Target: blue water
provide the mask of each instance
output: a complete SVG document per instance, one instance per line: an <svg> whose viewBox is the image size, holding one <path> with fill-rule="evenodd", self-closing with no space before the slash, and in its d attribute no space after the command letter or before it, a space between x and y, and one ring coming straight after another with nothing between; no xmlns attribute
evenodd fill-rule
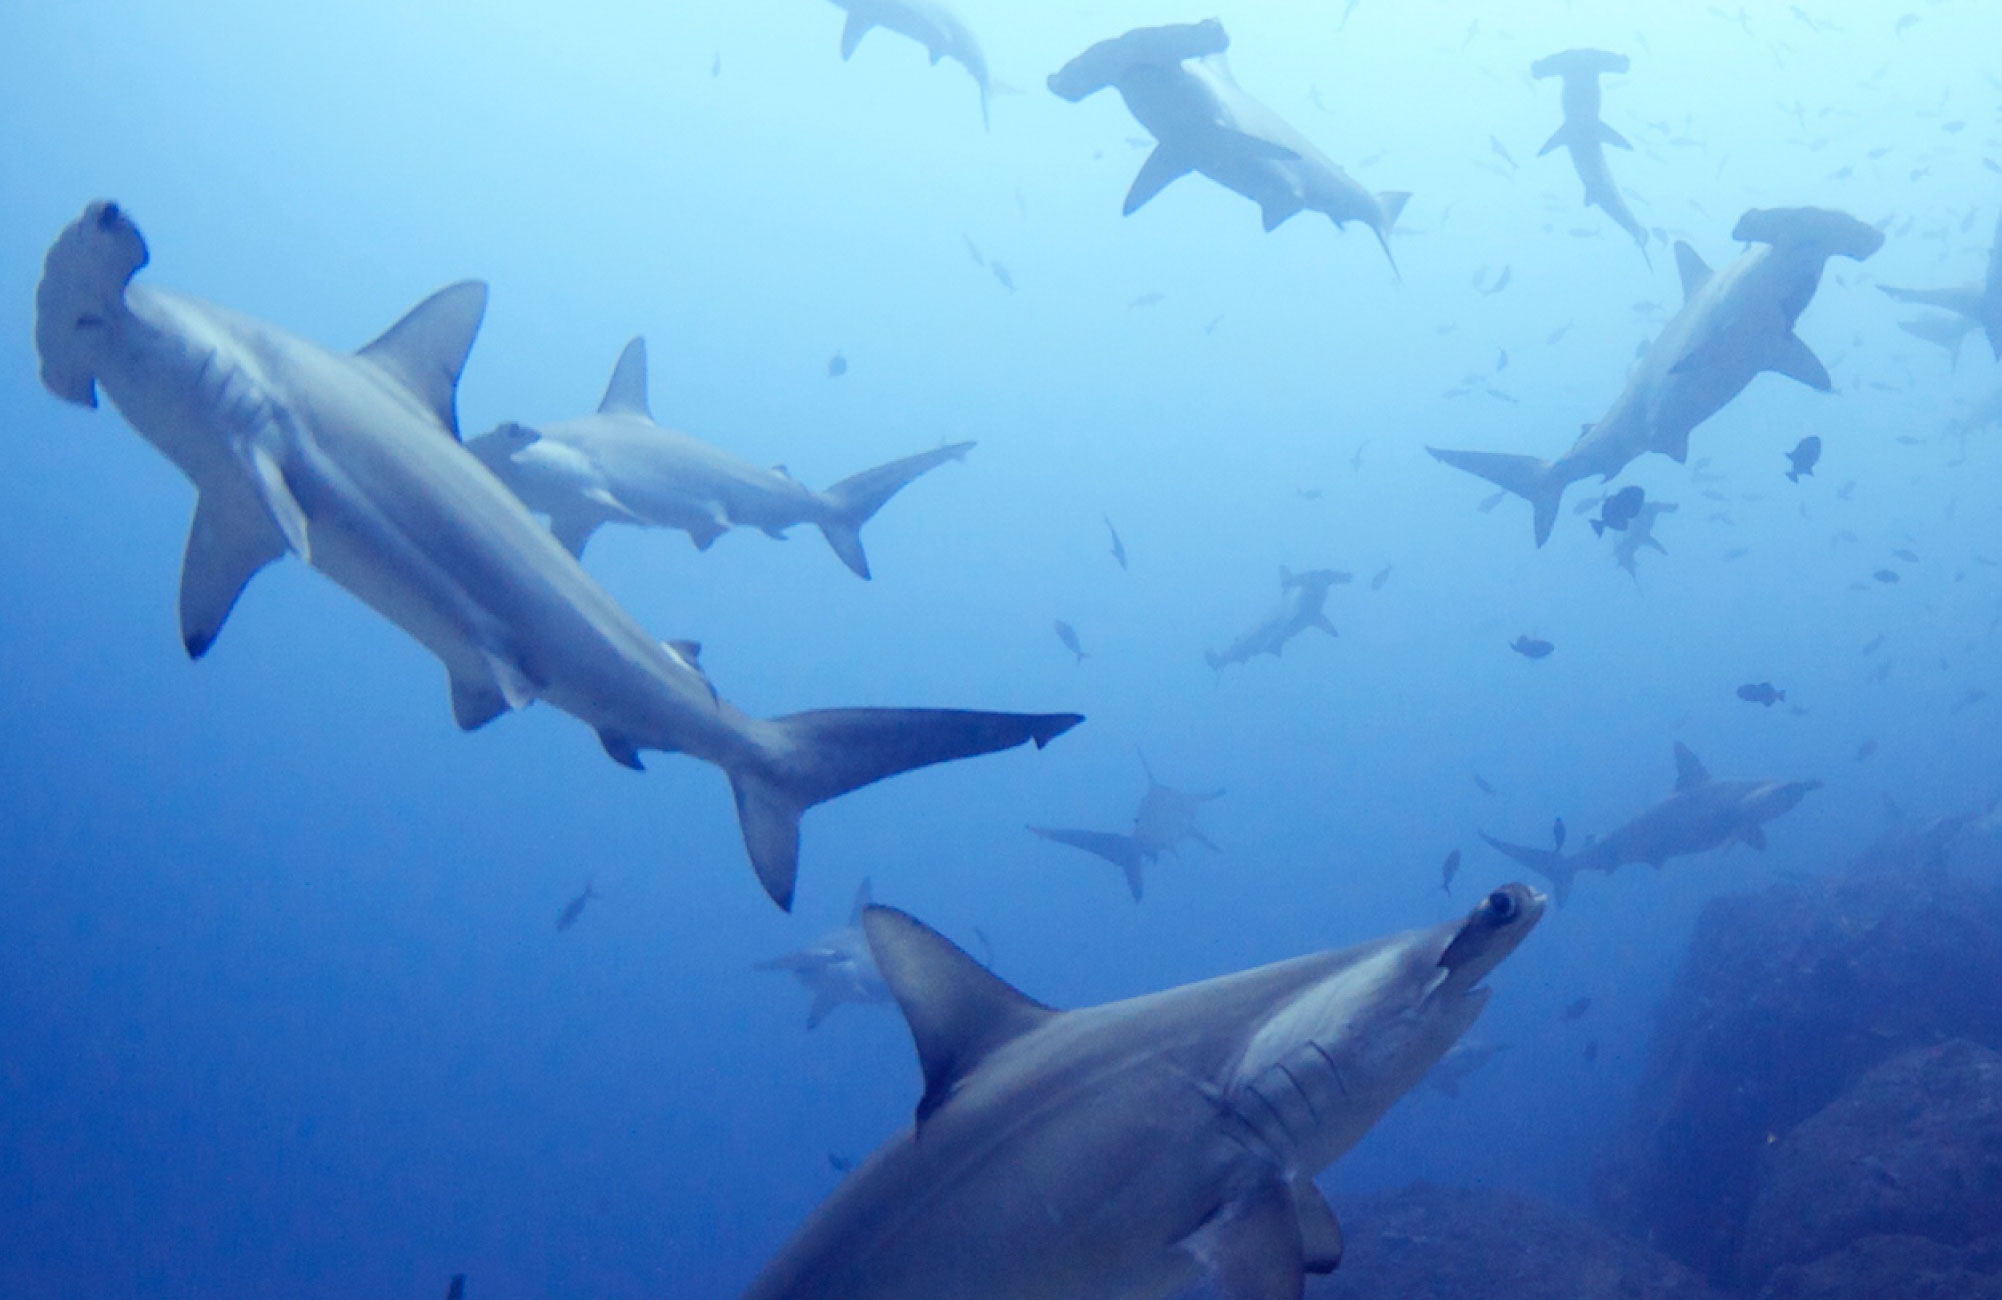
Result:
<svg viewBox="0 0 2002 1300"><path fill-rule="evenodd" d="M1084 1005L1452 917L1515 870L1474 838L1607 830L1668 792L1679 738L1721 777L1820 777L1828 787L1769 830L1772 845L1591 878L1502 971L1479 1036L1512 1044L1456 1101L1421 1091L1324 1180L1334 1200L1416 1178L1495 1183L1578 1204L1603 1135L1624 1111L1656 1005L1705 898L1840 863L1879 830L1882 793L1929 814L1995 793L1994 701L1955 709L1970 689L1994 689L1998 449L1944 429L1998 381L1978 336L1953 368L1872 285L1978 281L2002 194L1996 10L1976 0L1915 6L1811 5L1821 30L1772 5L1744 20L1691 6L1410 4L1221 5L1237 79L1373 188L1413 190L1388 265L1367 231L1304 214L1266 235L1251 203L1192 177L1122 219L1141 133L1112 94L1064 104L1041 80L1088 43L1139 24L1204 16L1136 4L958 3L1005 83L986 134L965 73L882 31L841 62L839 11L817 4L13 5L0 46L1 375L0 593L0 1295L432 1296L459 1270L487 1297L732 1295L836 1181L828 1156L859 1157L906 1119L919 1087L905 1030L885 1008L844 1009L809 1037L801 990L750 966L843 921L857 880L969 944L978 927L1006 978L1055 1005ZM116 197L152 244L146 276L343 348L360 345L435 286L477 275L495 294L459 394L466 431L589 411L627 337L648 337L658 418L813 485L951 439L980 445L896 498L864 532L876 580L854 580L807 528L783 544L741 531L700 555L678 534L606 529L587 566L655 633L698 639L719 690L752 713L891 703L1085 712L1090 722L1056 744L902 776L810 814L795 916L772 908L747 867L724 781L702 764L656 756L644 778L613 767L584 727L546 707L461 735L435 660L297 562L260 575L203 663L181 654L173 599L192 492L113 412L64 407L36 384L29 310L44 248L92 197ZM1664 245L1649 265L1539 146L1557 123L1556 85L1526 76L1534 57L1591 43L1632 55L1603 112L1638 148L1610 159L1640 218L1723 265L1742 209L1823 203L1891 228L1873 261L1834 262L1799 331L1832 370L1834 396L1767 375L1693 437L1730 499L1726 524L1684 467L1650 456L1625 477L1680 505L1631 579L1567 507L1547 548L1532 548L1526 508L1425 456L1424 443L1555 454L1604 409L1681 294ZM1024 823L1122 827L1144 788L1136 747L1168 783L1229 791L1201 814L1212 840L1162 862L1137 908L1112 868L1027 835ZM1215 679L1202 662L1275 600L1279 565L1353 570L1328 607L1339 630ZM1789 485L1782 454L1810 432L1827 444L1814 478ZM1733 688L1769 678L1805 711L1745 705ZM591 879L603 895L567 933L553 918ZM1068 619L1093 657L1076 667L1049 628ZM1559 646L1538 664L1505 649L1526 630ZM1441 395L1473 372L1513 397ZM1453 846L1467 858L1451 899L1436 872ZM1110 561L1100 514L1125 537L1130 573Z"/></svg>

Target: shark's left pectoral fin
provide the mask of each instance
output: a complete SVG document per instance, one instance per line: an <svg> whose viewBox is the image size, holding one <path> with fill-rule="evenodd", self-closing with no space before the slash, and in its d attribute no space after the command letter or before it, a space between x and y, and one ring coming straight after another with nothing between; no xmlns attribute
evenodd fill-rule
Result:
<svg viewBox="0 0 2002 1300"><path fill-rule="evenodd" d="M1159 145L1149 155L1142 165L1126 195L1122 209L1122 215L1131 215L1154 197L1169 184L1191 170L1189 163L1164 145Z"/></svg>
<svg viewBox="0 0 2002 1300"><path fill-rule="evenodd" d="M848 11L841 36L840 49L841 57L845 61L851 58L861 39L874 24L862 14L859 6L855 9Z"/></svg>
<svg viewBox="0 0 2002 1300"><path fill-rule="evenodd" d="M487 299L487 287L479 281L464 281L434 293L358 353L415 396L456 439L459 433L455 404L456 387L482 319Z"/></svg>
<svg viewBox="0 0 2002 1300"><path fill-rule="evenodd" d="M1568 122L1559 126L1539 149L1537 156L1541 157L1568 143L1568 138L1571 128Z"/></svg>
<svg viewBox="0 0 2002 1300"><path fill-rule="evenodd" d="M900 910L872 905L864 909L862 927L886 985L905 1016L918 1054L926 1087L915 1116L920 1126L982 1061L1006 1043L1037 1028L1059 1013L1012 988L936 931Z"/></svg>
<svg viewBox="0 0 2002 1300"><path fill-rule="evenodd" d="M1305 1272L1320 1274L1332 1273L1341 1263L1345 1247L1342 1231L1332 1209L1311 1179L1301 1177L1293 1184L1293 1196L1302 1242L1302 1265Z"/></svg>
<svg viewBox="0 0 2002 1300"><path fill-rule="evenodd" d="M1762 367L1796 380L1822 392L1832 391L1832 381L1823 364L1797 335L1789 332L1779 338L1774 353Z"/></svg>
<svg viewBox="0 0 2002 1300"><path fill-rule="evenodd" d="M1297 201L1289 198L1287 201L1261 204L1261 219L1264 232L1269 233L1302 210Z"/></svg>
<svg viewBox="0 0 2002 1300"><path fill-rule="evenodd" d="M508 703L496 685L485 681L475 681L454 675L450 683L451 705L456 726L465 731L477 730L509 710Z"/></svg>
<svg viewBox="0 0 2002 1300"><path fill-rule="evenodd" d="M1306 1257L1300 1212L1288 1186L1274 1179L1267 1181L1223 1204L1181 1243L1211 1274L1225 1300L1299 1300L1303 1293Z"/></svg>
<svg viewBox="0 0 2002 1300"><path fill-rule="evenodd" d="M1764 852L1767 847L1767 839L1762 826L1754 824L1745 829L1739 837L1743 842L1755 851Z"/></svg>
<svg viewBox="0 0 2002 1300"><path fill-rule="evenodd" d="M304 561L311 562L309 533L305 511L293 494L274 455L264 447L253 444L244 455L259 496L286 545Z"/></svg>
<svg viewBox="0 0 2002 1300"><path fill-rule="evenodd" d="M250 503L222 505L214 493L199 497L185 548L179 600L180 623L184 646L191 659L200 659L210 648L247 582L263 566L285 554L285 539Z"/></svg>
<svg viewBox="0 0 2002 1300"><path fill-rule="evenodd" d="M1602 121L1597 124L1598 139L1601 143L1631 151L1633 147L1625 137Z"/></svg>

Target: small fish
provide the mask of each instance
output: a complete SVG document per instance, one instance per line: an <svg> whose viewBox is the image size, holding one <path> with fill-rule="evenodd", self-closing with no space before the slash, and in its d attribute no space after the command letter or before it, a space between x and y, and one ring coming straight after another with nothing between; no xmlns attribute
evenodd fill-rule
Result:
<svg viewBox="0 0 2002 1300"><path fill-rule="evenodd" d="M1873 577L1877 582L1885 584L1895 584L1901 581L1899 574L1889 569L1879 569L1873 573Z"/></svg>
<svg viewBox="0 0 2002 1300"><path fill-rule="evenodd" d="M843 354L838 352L829 359L827 366L827 373L830 378L838 378L848 373L849 363Z"/></svg>
<svg viewBox="0 0 2002 1300"><path fill-rule="evenodd" d="M1984 688L1970 688L1953 707L1956 712L1973 706L1985 700L1989 694Z"/></svg>
<svg viewBox="0 0 2002 1300"><path fill-rule="evenodd" d="M465 1294L466 1275L462 1273L453 1275L448 1284L448 1290L446 1300L464 1300Z"/></svg>
<svg viewBox="0 0 2002 1300"><path fill-rule="evenodd" d="M1518 165L1502 142L1498 137L1491 135L1490 140L1491 150L1509 166L1511 170L1516 169Z"/></svg>
<svg viewBox="0 0 2002 1300"><path fill-rule="evenodd" d="M1363 452L1370 440L1366 438L1359 444L1350 460L1352 470L1359 472L1363 461Z"/></svg>
<svg viewBox="0 0 2002 1300"><path fill-rule="evenodd" d="M833 1171L843 1174L850 1172L854 1166L854 1162L851 1158L830 1152L827 1157L829 1164Z"/></svg>
<svg viewBox="0 0 2002 1300"><path fill-rule="evenodd" d="M586 889L566 904L560 912L556 922L556 928L559 932L566 931L578 921L589 901L603 896L596 893L593 882L587 881Z"/></svg>
<svg viewBox="0 0 2002 1300"><path fill-rule="evenodd" d="M1631 485L1603 499L1600 517L1591 521L1595 536L1602 536L1607 529L1624 532L1641 511L1645 500L1644 489L1638 485Z"/></svg>
<svg viewBox="0 0 2002 1300"><path fill-rule="evenodd" d="M1786 473L1787 480L1797 483L1802 476L1811 476L1821 454L1822 442L1818 436L1810 435L1802 438L1792 450L1786 454L1791 467Z"/></svg>
<svg viewBox="0 0 2002 1300"><path fill-rule="evenodd" d="M1529 659L1540 660L1550 655L1555 648L1552 642L1523 633L1510 644L1511 649Z"/></svg>
<svg viewBox="0 0 2002 1300"><path fill-rule="evenodd" d="M963 235L965 246L971 259L976 265L986 266L986 258L970 236Z"/></svg>
<svg viewBox="0 0 2002 1300"><path fill-rule="evenodd" d="M1457 847L1445 857L1442 869L1442 890L1450 895L1452 883L1458 872L1461 861L1461 851Z"/></svg>
<svg viewBox="0 0 2002 1300"><path fill-rule="evenodd" d="M1555 851L1561 851L1567 839L1567 829L1561 815L1554 820L1552 831L1553 847Z"/></svg>
<svg viewBox="0 0 2002 1300"><path fill-rule="evenodd" d="M1221 314L1214 317L1203 326L1203 333L1207 336L1213 334L1215 330L1224 318Z"/></svg>
<svg viewBox="0 0 2002 1300"><path fill-rule="evenodd" d="M1588 1013L1591 1008L1593 1000L1588 996L1583 996L1564 1006L1561 1015L1562 1023L1575 1023Z"/></svg>
<svg viewBox="0 0 2002 1300"><path fill-rule="evenodd" d="M1572 322L1568 321L1558 327L1546 336L1546 346L1553 346L1564 338L1572 327Z"/></svg>
<svg viewBox="0 0 2002 1300"><path fill-rule="evenodd" d="M1160 303L1166 296L1160 291L1151 291L1140 294L1131 300L1127 305L1130 309L1147 307Z"/></svg>
<svg viewBox="0 0 2002 1300"><path fill-rule="evenodd" d="M1057 637L1064 647L1075 655L1079 665L1090 655L1082 650L1076 633L1072 626L1062 619L1053 621L1053 628Z"/></svg>
<svg viewBox="0 0 2002 1300"><path fill-rule="evenodd" d="M1850 500L1858 482L1853 479L1845 482L1836 494L1837 498L1844 501Z"/></svg>
<svg viewBox="0 0 2002 1300"><path fill-rule="evenodd" d="M1370 583L1370 591L1375 592L1380 591L1385 584L1392 570L1392 566L1387 565L1373 576Z"/></svg>
<svg viewBox="0 0 2002 1300"><path fill-rule="evenodd" d="M1596 1062L1599 1054L1599 1040L1589 1040L1584 1049L1583 1058L1588 1064Z"/></svg>
<svg viewBox="0 0 2002 1300"><path fill-rule="evenodd" d="M1111 546L1110 553L1122 570L1126 570L1128 566L1126 553L1119 535L1110 520L1108 516L1101 516L1109 532Z"/></svg>
<svg viewBox="0 0 2002 1300"><path fill-rule="evenodd" d="M1894 558L1907 563L1919 563L1919 556L1907 548L1898 548L1891 552Z"/></svg>
<svg viewBox="0 0 2002 1300"><path fill-rule="evenodd" d="M1855 754L1855 761L1860 762L1865 761L1874 755L1878 750L1878 743L1873 739L1866 739L1859 746Z"/></svg>
<svg viewBox="0 0 2002 1300"><path fill-rule="evenodd" d="M1506 288L1512 281L1512 269L1511 265L1505 265L1492 285L1485 289L1481 290L1483 296L1494 296Z"/></svg>
<svg viewBox="0 0 2002 1300"><path fill-rule="evenodd" d="M1785 691L1776 689L1769 681L1742 685L1737 688L1736 694L1741 700L1768 707L1787 698Z"/></svg>
<svg viewBox="0 0 2002 1300"><path fill-rule="evenodd" d="M1736 546L1725 551L1721 558L1727 562L1738 560L1749 554L1750 548L1746 546Z"/></svg>
<svg viewBox="0 0 2002 1300"><path fill-rule="evenodd" d="M1472 773L1472 781L1478 789L1485 794L1491 796L1497 794L1493 786L1478 773Z"/></svg>
<svg viewBox="0 0 2002 1300"><path fill-rule="evenodd" d="M1507 369L1509 362L1509 355L1506 349L1498 349L1498 355L1495 369L1498 374Z"/></svg>
<svg viewBox="0 0 2002 1300"><path fill-rule="evenodd" d="M1320 499L1323 494L1323 489L1317 487L1296 489L1296 494L1300 499L1312 501Z"/></svg>
<svg viewBox="0 0 2002 1300"><path fill-rule="evenodd" d="M1007 267L998 260L990 260L989 267L995 278L1007 291L1012 293L1016 291L1016 285Z"/></svg>
<svg viewBox="0 0 2002 1300"><path fill-rule="evenodd" d="M720 77L722 66L720 51L714 55L712 60L711 73L712 79Z"/></svg>
<svg viewBox="0 0 2002 1300"><path fill-rule="evenodd" d="M1881 648L1887 639L1885 634L1880 633L1861 648L1861 654L1865 656L1871 655Z"/></svg>

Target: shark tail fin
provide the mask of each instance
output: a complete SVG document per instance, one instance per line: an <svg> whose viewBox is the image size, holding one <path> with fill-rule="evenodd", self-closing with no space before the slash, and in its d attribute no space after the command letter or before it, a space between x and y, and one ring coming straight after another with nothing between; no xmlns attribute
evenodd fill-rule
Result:
<svg viewBox="0 0 2002 1300"><path fill-rule="evenodd" d="M1560 852L1518 845L1496 839L1482 832L1480 837L1494 849L1551 882L1553 898L1558 907L1564 906L1570 894L1577 870L1575 862L1564 858Z"/></svg>
<svg viewBox="0 0 2002 1300"><path fill-rule="evenodd" d="M1428 452L1442 463L1464 470L1530 502L1532 506L1535 542L1540 547L1545 543L1553 527L1568 481L1559 474L1552 462L1528 455L1428 448Z"/></svg>
<svg viewBox="0 0 2002 1300"><path fill-rule="evenodd" d="M854 708L809 711L768 720L759 727L765 734L758 757L728 768L746 846L761 883L775 902L790 911L797 871L800 819L807 809L885 778L925 766L1000 751L1032 741L1039 749L1083 720L1077 714L1027 714L927 709Z"/></svg>
<svg viewBox="0 0 2002 1300"><path fill-rule="evenodd" d="M148 249L136 226L117 204L102 200L91 203L79 218L64 230L47 253L36 293L35 340L41 380L50 391L63 400L93 408L97 405L94 364L95 353L117 315L124 312L124 288L148 261Z"/></svg>
<svg viewBox="0 0 2002 1300"><path fill-rule="evenodd" d="M961 460L975 444L969 441L947 445L865 470L838 482L821 494L828 515L818 525L831 548L850 570L866 580L871 576L859 529L897 492L922 474L948 461Z"/></svg>

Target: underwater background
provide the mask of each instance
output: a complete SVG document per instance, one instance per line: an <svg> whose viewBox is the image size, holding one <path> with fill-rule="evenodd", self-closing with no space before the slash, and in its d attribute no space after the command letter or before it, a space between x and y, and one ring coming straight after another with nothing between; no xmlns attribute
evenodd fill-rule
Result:
<svg viewBox="0 0 2002 1300"><path fill-rule="evenodd" d="M1590 877L1505 968L1475 1038L1509 1046L1451 1097L1420 1088L1321 1181L1336 1206L1417 1180L1508 1189L1583 1212L1705 902L1839 869L1885 830L1885 796L1920 817L1986 805L1997 793L2002 451L1978 414L1999 377L1978 335L1952 364L1875 285L1977 282L2002 204L2002 11L1982 1L1731 6L1466 2L1156 5L958 0L1002 83L987 132L965 73L880 30L840 59L841 11L821 3L109 4L12 5L0 49L0 396L9 460L0 478L0 1150L0 1295L432 1296L458 1271L475 1297L733 1295L857 1159L908 1119L920 1086L906 1030L887 1007L845 1008L809 1035L801 989L752 966L843 923L859 881L958 939L1034 998L1082 1006L1451 918L1520 869L1479 842L1608 830L1669 793L1680 739L1718 776L1826 782L1748 849ZM900 493L864 531L875 578L853 579L809 528L782 544L742 529L701 554L671 532L606 529L586 565L651 632L698 640L717 688L754 715L850 703L1078 710L1090 721L1060 743L888 781L809 815L793 915L761 896L717 773L660 755L642 777L612 767L588 733L546 707L462 736L431 656L300 563L274 565L200 665L178 646L174 594L192 492L113 412L64 407L36 382L30 304L48 242L93 197L117 198L149 237L145 276L339 347L359 346L436 286L478 276L495 292L458 397L465 432L588 412L629 336L647 337L658 420L815 485L950 440L979 446ZM1535 157L1559 110L1533 59L1584 44L1628 53L1602 112L1636 147L1610 160L1641 221L1724 265L1747 207L1835 206L1888 232L1868 264L1834 261L1798 329L1835 378L1831 395L1768 374L1693 435L1692 468L1646 456L1620 479L1679 504L1630 576L1569 507L1540 551L1522 505L1427 457L1425 444L1556 453L1612 402L1632 358L1682 301L1672 256L1584 208L1563 154ZM1266 234L1243 198L1188 178L1122 219L1142 133L1113 94L1066 104L1042 80L1089 43L1137 25L1218 16L1238 80L1371 187L1413 192L1389 246L1306 213ZM1162 860L1137 907L1112 867L1028 834L1025 824L1122 827L1147 785L1139 754L1167 784L1228 793L1200 811L1209 839ZM1346 569L1322 634L1217 675L1203 662L1277 600L1279 567ZM1826 448L1813 477L1787 482L1785 452L1812 433ZM1996 874L1985 822L1958 869ZM566 931L552 922L590 882L602 896ZM1788 702L1759 708L1734 688L1769 679ZM1508 650L1526 632L1558 647L1540 662Z"/></svg>

